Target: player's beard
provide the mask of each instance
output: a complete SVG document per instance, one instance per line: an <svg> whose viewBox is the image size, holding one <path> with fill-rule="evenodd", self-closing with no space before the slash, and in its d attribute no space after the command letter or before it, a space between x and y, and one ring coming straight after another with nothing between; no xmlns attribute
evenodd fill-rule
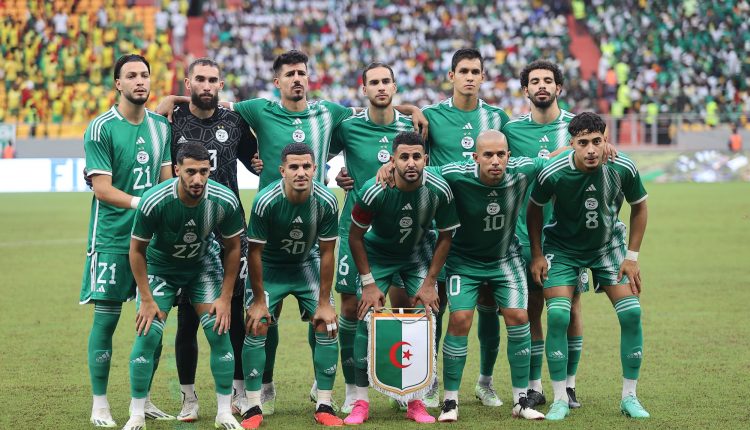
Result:
<svg viewBox="0 0 750 430"><path fill-rule="evenodd" d="M396 167L396 172L405 182L410 183L414 183L420 181L422 177L423 172L421 172L417 169L411 170L404 169L403 171L397 168ZM418 174L415 178L411 178L407 177L407 173L411 173L413 172L417 172Z"/></svg>
<svg viewBox="0 0 750 430"><path fill-rule="evenodd" d="M199 108L198 109L206 111L216 109L218 106L219 98L218 100L218 95L211 94L211 99L206 101L201 96L201 94L193 93L191 95L191 100L192 104Z"/></svg>
<svg viewBox="0 0 750 430"><path fill-rule="evenodd" d="M382 109L389 107L391 105L393 98L393 96L389 96L387 100L383 101L381 101L376 98L370 99L370 103L375 107Z"/></svg>
<svg viewBox="0 0 750 430"><path fill-rule="evenodd" d="M547 100L539 100L534 96L530 97L530 99L532 103L536 107L540 109L546 109L550 107L556 100L556 94L553 93L552 92Z"/></svg>
<svg viewBox="0 0 750 430"><path fill-rule="evenodd" d="M150 92L151 91L147 92L145 98L135 98L133 94L126 93L122 93L128 101L133 104L136 105L140 106L145 104L150 96Z"/></svg>

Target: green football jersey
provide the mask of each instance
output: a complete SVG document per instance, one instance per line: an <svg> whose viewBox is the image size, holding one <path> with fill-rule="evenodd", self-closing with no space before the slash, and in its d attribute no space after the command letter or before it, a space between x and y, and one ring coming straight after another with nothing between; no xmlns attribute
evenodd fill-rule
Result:
<svg viewBox="0 0 750 430"><path fill-rule="evenodd" d="M479 167L475 162L463 163L452 163L441 167L441 173L450 186L455 197L457 211L461 226L456 232L452 242L450 253L459 255L485 262L492 262L504 258L511 252L520 252L519 244L515 232L515 226L526 192L532 185L536 176L545 164L545 160L525 157L510 158L501 182L496 186L488 186L481 183L479 177Z"/></svg>
<svg viewBox="0 0 750 430"><path fill-rule="evenodd" d="M142 122L138 125L132 124L119 113L115 104L111 109L95 118L88 126L84 135L84 146L87 171L89 175L101 174L112 176L112 186L132 196L141 196L148 190L159 183L161 167L171 165L170 147L171 137L171 128L166 118L148 110ZM88 247L89 253L99 252L128 254L130 246L130 237L135 210L116 207L99 200L94 196L92 200L89 230Z"/></svg>
<svg viewBox="0 0 750 430"><path fill-rule="evenodd" d="M638 171L632 161L624 153L619 153L616 160L600 166L596 171L589 173L578 170L573 163L574 151L566 151L549 161L538 175L530 198L533 203L541 206L553 199L553 216L551 222L544 227L544 248L554 248L557 252L571 256L601 254L624 244L626 227L619 219L618 215L624 198L632 205L643 201L648 197Z"/></svg>
<svg viewBox="0 0 750 430"><path fill-rule="evenodd" d="M509 121L509 117L501 108L490 105L479 99L477 108L471 111L463 111L453 106L453 99L449 98L439 103L425 107L421 110L429 122L429 135L427 141L428 152L430 157L429 163L434 166L439 166L458 161L472 160L472 154L475 149L475 140L480 132L490 129L500 130Z"/></svg>
<svg viewBox="0 0 750 430"><path fill-rule="evenodd" d="M570 136L568 132L568 126L574 115L570 112L562 110L560 116L553 122L546 124L541 124L533 121L531 113L526 114L507 123L502 130L506 137L513 157L524 157L548 159L551 153L570 144ZM531 190L529 187L520 212L516 228L516 233L522 246L528 246L529 242L526 221L526 208ZM547 204L544 208L544 224L548 223L552 215L552 206Z"/></svg>
<svg viewBox="0 0 750 430"><path fill-rule="evenodd" d="M212 180L208 180L202 200L196 207L188 207L180 199L178 194L179 178L173 178L160 184L145 194L137 209L132 230L132 238L150 243L146 253L149 266L149 273L167 273L172 272L183 273L189 266L199 270L201 266L197 264L211 246L217 245L213 232L216 228L225 239L242 234L244 227L239 200L230 189Z"/></svg>
<svg viewBox="0 0 750 430"><path fill-rule="evenodd" d="M425 168L423 175L423 183L417 190L409 192L400 191L397 187L384 187L376 183L375 178L368 180L358 194L357 202L352 212L352 222L363 228L371 227L364 237L365 246L368 250L382 257L400 259L410 256L426 241L434 219L438 231L454 230L460 226L453 194L448 184L439 173L439 168Z"/></svg>
<svg viewBox="0 0 750 430"><path fill-rule="evenodd" d="M259 189L263 189L281 177L277 166L281 165L281 154L284 147L292 143L304 143L312 148L317 167L315 180L324 181L326 171L325 167L328 157L330 141L334 128L347 118L353 114L353 110L325 100L308 103L308 107L303 112L293 112L286 109L278 102L260 98L234 103L234 110L239 113L255 132L257 137L259 156L265 166L259 177Z"/></svg>
<svg viewBox="0 0 750 430"><path fill-rule="evenodd" d="M311 195L305 203L293 204L286 198L283 180L277 180L259 192L254 200L247 233L249 242L265 243L262 258L264 265L279 267L299 266L319 257L318 240L337 240L338 220L338 206L336 196L322 184L314 181Z"/></svg>
<svg viewBox="0 0 750 430"><path fill-rule="evenodd" d="M351 211L356 202L357 194L366 181L375 176L379 168L390 159L393 140L400 132L413 130L413 124L411 118L400 113L394 109L395 117L393 123L386 125L379 125L370 120L368 109L367 109L345 120L335 129L331 143L331 153L335 154L343 151L348 174L354 181L353 189L346 194L345 203L340 217L339 228L341 237L347 237L351 221Z"/></svg>

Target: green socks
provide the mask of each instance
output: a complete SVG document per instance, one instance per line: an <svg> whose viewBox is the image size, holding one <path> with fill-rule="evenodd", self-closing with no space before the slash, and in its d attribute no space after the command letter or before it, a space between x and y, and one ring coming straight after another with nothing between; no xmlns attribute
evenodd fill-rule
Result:
<svg viewBox="0 0 750 430"><path fill-rule="evenodd" d="M216 316L206 313L200 316L200 320L202 325L210 347L210 366L215 383L215 389L217 394L224 395L231 395L234 371L234 355L228 331L220 335L214 330L214 325L216 321Z"/></svg>
<svg viewBox="0 0 750 430"><path fill-rule="evenodd" d="M529 379L531 344L530 323L520 325L507 327L508 338L507 343L507 355L510 368L512 387L525 389L528 387Z"/></svg>
<svg viewBox="0 0 750 430"><path fill-rule="evenodd" d="M121 313L122 303L117 302L97 301L94 306L94 312L93 323L88 342L88 363L93 394L97 396L106 395L112 352L112 337L115 330Z"/></svg>
<svg viewBox="0 0 750 430"><path fill-rule="evenodd" d="M263 370L266 365L267 336L260 336L246 335L243 345L242 358L243 371L246 391L257 391L261 390L264 376Z"/></svg>
<svg viewBox="0 0 750 430"><path fill-rule="evenodd" d="M339 336L341 363L342 370L346 384L354 384L354 344L357 327L357 320L351 320L347 319L342 316L339 316L338 324L339 326Z"/></svg>
<svg viewBox="0 0 750 430"><path fill-rule="evenodd" d="M355 337L354 349L355 369L355 383L357 387L369 387L369 382L367 374L367 343L368 335L366 322L358 319L357 324L357 331Z"/></svg>
<svg viewBox="0 0 750 430"><path fill-rule="evenodd" d="M487 376L492 376L494 367L498 356L500 340L500 323L496 307L477 305L478 319L478 328L477 332L480 348L480 375Z"/></svg>
<svg viewBox="0 0 750 430"><path fill-rule="evenodd" d="M568 354L567 375L572 376L576 375L578 366L581 356L582 352L583 338L582 336L568 336Z"/></svg>
<svg viewBox="0 0 750 430"><path fill-rule="evenodd" d="M541 375L543 362L544 352L544 340L532 340L531 343L530 373L530 380L541 380Z"/></svg>
<svg viewBox="0 0 750 430"><path fill-rule="evenodd" d="M641 322L641 310L639 299L634 296L629 296L619 300L614 306L621 328L621 360L623 371L623 377L632 380L637 380L639 376L639 372L642 360L643 350L643 338Z"/></svg>
<svg viewBox="0 0 750 430"><path fill-rule="evenodd" d="M465 366L468 349L468 336L454 336L446 333L443 346L443 382L445 391L458 391L460 386L463 370Z"/></svg>
<svg viewBox="0 0 750 430"><path fill-rule="evenodd" d="M129 367L130 372L131 394L131 398L141 399L147 397L154 371L154 353L161 343L162 336L164 328L164 323L157 319L154 319L147 335L136 336L131 353Z"/></svg>
<svg viewBox="0 0 750 430"><path fill-rule="evenodd" d="M338 337L334 338L329 338L327 333L314 333L316 345L313 352L314 359L313 360L318 390L332 390L334 384L338 360Z"/></svg>
<svg viewBox="0 0 750 430"><path fill-rule="evenodd" d="M570 320L571 299L564 297L555 297L546 300L547 310L547 329L546 350L545 348L550 375L552 381L565 381L567 378L567 366L568 356L567 333Z"/></svg>

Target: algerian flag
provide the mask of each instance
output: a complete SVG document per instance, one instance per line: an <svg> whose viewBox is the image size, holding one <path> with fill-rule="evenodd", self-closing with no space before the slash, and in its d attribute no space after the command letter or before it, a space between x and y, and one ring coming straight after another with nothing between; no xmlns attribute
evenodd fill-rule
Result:
<svg viewBox="0 0 750 430"><path fill-rule="evenodd" d="M368 367L368 374L371 385L377 390L394 398L405 401L422 397L430 388L436 374L435 336L433 318L429 318L421 308L419 313L393 313L387 312L372 313L369 318Z"/></svg>

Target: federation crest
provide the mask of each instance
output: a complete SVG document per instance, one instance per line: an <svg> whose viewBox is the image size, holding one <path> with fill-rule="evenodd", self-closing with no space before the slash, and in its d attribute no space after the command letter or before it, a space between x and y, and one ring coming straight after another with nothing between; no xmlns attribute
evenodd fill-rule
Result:
<svg viewBox="0 0 750 430"><path fill-rule="evenodd" d="M368 326L368 378L373 388L393 398L404 401L420 398L430 389L436 375L435 330L433 314L426 314L424 309L399 309L397 314L395 309L384 309L380 312L368 314L366 318ZM405 311L414 311L417 313L402 313Z"/></svg>
<svg viewBox="0 0 750 430"><path fill-rule="evenodd" d="M549 158L551 153L550 152L548 149L544 148L541 148L538 153L538 157L541 158L547 159Z"/></svg>
<svg viewBox="0 0 750 430"><path fill-rule="evenodd" d="M228 132L222 128L220 128L216 130L215 134L215 138L221 143L223 143L227 141L229 137Z"/></svg>
<svg viewBox="0 0 750 430"><path fill-rule="evenodd" d="M598 201L594 198L587 198L585 202L585 208L588 210L594 210L598 208Z"/></svg>
<svg viewBox="0 0 750 430"><path fill-rule="evenodd" d="M474 145L474 139L470 136L464 136L462 140L461 141L461 146L465 149L471 149Z"/></svg>
<svg viewBox="0 0 750 430"><path fill-rule="evenodd" d="M303 237L303 233L301 230L297 229L292 229L289 234L292 239L298 240L302 238Z"/></svg>
<svg viewBox="0 0 750 430"><path fill-rule="evenodd" d="M197 239L197 235L193 232L188 232L183 236L183 240L184 242L189 244L195 242Z"/></svg>
<svg viewBox="0 0 750 430"><path fill-rule="evenodd" d="M139 151L137 154L136 158L139 164L146 164L149 160L150 159L149 154L145 151Z"/></svg>
<svg viewBox="0 0 750 430"><path fill-rule="evenodd" d="M292 138L295 142L300 143L304 141L306 136L305 135L304 131L300 129L296 129L292 134Z"/></svg>
<svg viewBox="0 0 750 430"><path fill-rule="evenodd" d="M385 163L389 161L390 157L390 153L385 149L382 149L378 152L377 157L379 162L381 163Z"/></svg>
<svg viewBox="0 0 750 430"><path fill-rule="evenodd" d="M413 222L412 218L407 216L400 219L399 224L402 228L407 228L411 226L412 226Z"/></svg>
<svg viewBox="0 0 750 430"><path fill-rule="evenodd" d="M585 269L583 270L582 270L579 276L579 284L584 285L588 284L589 280L589 276L587 271Z"/></svg>
<svg viewBox="0 0 750 430"><path fill-rule="evenodd" d="M486 210L489 215L496 215L500 210L500 206L497 202L492 202L487 205L487 206Z"/></svg>

